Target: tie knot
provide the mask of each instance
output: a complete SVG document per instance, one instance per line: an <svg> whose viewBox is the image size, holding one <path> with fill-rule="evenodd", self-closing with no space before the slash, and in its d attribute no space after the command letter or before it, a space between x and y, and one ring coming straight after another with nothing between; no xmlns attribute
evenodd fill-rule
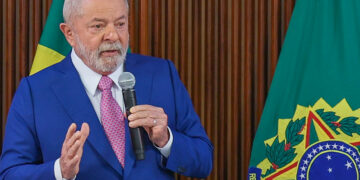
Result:
<svg viewBox="0 0 360 180"><path fill-rule="evenodd" d="M101 91L106 90L110 90L112 86L113 82L112 79L107 76L102 76L102 77L98 85L98 87Z"/></svg>

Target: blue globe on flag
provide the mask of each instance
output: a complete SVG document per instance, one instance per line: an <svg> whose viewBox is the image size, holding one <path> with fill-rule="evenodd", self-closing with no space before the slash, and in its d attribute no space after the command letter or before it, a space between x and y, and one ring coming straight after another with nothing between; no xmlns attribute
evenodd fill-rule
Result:
<svg viewBox="0 0 360 180"><path fill-rule="evenodd" d="M353 146L341 141L325 141L312 145L314 146L309 147L303 155L299 163L297 174L297 179L301 180L302 179L321 179L334 180L338 179L355 180L359 179L360 155L357 149Z"/></svg>

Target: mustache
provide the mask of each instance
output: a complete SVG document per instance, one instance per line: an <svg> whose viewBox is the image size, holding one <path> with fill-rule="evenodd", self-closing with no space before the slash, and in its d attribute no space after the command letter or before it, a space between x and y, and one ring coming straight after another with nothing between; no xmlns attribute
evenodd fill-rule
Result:
<svg viewBox="0 0 360 180"><path fill-rule="evenodd" d="M121 44L121 43L117 41L117 42L112 43L106 42L102 43L99 47L98 49L98 53L100 53L104 51L115 51L115 50L119 52L120 54L121 55L125 53L125 49Z"/></svg>

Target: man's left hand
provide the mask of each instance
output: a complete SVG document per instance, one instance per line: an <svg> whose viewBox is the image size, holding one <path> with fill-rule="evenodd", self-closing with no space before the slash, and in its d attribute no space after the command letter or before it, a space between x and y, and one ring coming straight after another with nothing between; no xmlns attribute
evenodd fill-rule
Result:
<svg viewBox="0 0 360 180"><path fill-rule="evenodd" d="M128 118L129 122L129 126L132 128L140 127L144 127L149 136L151 141L159 147L161 148L164 147L167 143L169 139L168 124L168 120L167 116L162 108L157 107L149 105L139 105L132 107L130 110L131 114Z"/></svg>

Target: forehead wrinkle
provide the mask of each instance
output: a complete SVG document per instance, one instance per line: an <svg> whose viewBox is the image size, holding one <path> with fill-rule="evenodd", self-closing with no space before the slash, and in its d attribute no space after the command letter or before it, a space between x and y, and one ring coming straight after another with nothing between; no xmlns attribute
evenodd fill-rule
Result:
<svg viewBox="0 0 360 180"><path fill-rule="evenodd" d="M91 18L89 19L125 19L127 15L127 12L119 12L119 9L115 8L98 8L86 7L85 9L84 7L83 15L89 17Z"/></svg>
<svg viewBox="0 0 360 180"><path fill-rule="evenodd" d="M83 11L85 6L86 7L87 5L91 5L93 0L65 0L63 10L63 15L65 22L68 22L73 21L74 18L83 16ZM107 8L107 10L112 10L112 8L114 12L119 11L119 9L124 9L125 13L128 14L129 12L129 7L128 0L123 0L123 2L125 6L121 6L121 8L117 8L111 7Z"/></svg>
<svg viewBox="0 0 360 180"><path fill-rule="evenodd" d="M124 12L124 14L128 12L127 4L125 2L124 4L122 3L116 2L118 3L110 3L104 2L100 4L98 3L100 2L94 3L90 3L94 1L91 1L87 3L83 2L83 6L82 7L84 10L89 11L96 13L104 13L108 12L113 14L119 12L123 14ZM88 0L81 0L84 1L90 1Z"/></svg>

